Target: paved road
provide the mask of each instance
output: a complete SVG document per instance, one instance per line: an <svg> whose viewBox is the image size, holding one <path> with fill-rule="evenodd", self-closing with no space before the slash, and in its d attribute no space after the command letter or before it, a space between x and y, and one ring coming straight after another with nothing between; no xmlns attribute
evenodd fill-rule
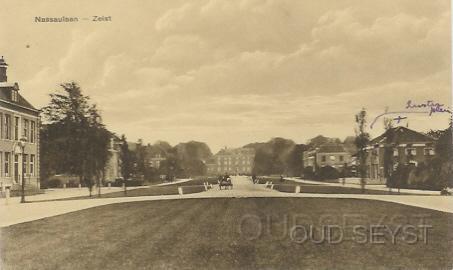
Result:
<svg viewBox="0 0 453 270"><path fill-rule="evenodd" d="M218 186L219 185L215 185L213 189L207 190L206 195L213 197L255 197L253 196L261 197L272 194L276 194L280 192L268 189L263 186L265 185L253 184L249 177L243 176L232 176L233 189L224 189L220 190Z"/></svg>
<svg viewBox="0 0 453 270"><path fill-rule="evenodd" d="M264 188L264 185L254 184L245 177L232 177L234 188L231 190L220 190L216 184L213 189L206 192L196 193L181 195L169 195L153 196L106 198L79 200L56 201L46 202L38 202L23 204L18 204L0 205L0 227L8 226L14 224L35 220L43 218L80 210L103 205L137 201L144 201L165 200L202 198L223 198L246 197L305 197L328 198L347 198L377 200L391 202L446 212L453 213L453 196L431 196L409 195L380 195L358 194L323 194L295 193L285 193Z"/></svg>
<svg viewBox="0 0 453 270"><path fill-rule="evenodd" d="M42 194L38 194L30 196L26 196L26 201L29 202L49 200L54 200L74 197L87 196L89 195L89 190L85 187L79 188L64 188L48 189ZM123 191L123 187L101 187L101 193L104 194L116 192ZM21 199L19 195L18 197L12 197L8 199L8 204L19 204ZM128 190L143 188L147 188L149 186L141 186L137 187L128 187ZM6 199L1 197L0 201L0 205L6 205ZM96 197L97 189L93 189L92 195Z"/></svg>

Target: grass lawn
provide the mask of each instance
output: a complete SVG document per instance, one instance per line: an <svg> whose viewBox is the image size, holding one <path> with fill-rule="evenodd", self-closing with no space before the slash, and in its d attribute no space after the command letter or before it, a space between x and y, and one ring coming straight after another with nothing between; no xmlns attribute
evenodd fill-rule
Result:
<svg viewBox="0 0 453 270"><path fill-rule="evenodd" d="M450 269L453 264L453 234L449 231L453 222L453 215L441 212L384 202L364 200L319 198L243 198L239 199L196 199L123 203L103 206L3 228L1 232L1 256L5 269L216 269ZM410 243L402 240L404 235L396 234L397 243L392 243L389 235L385 234L384 243L359 243L351 238L350 225L362 225L381 224L396 228L402 225L416 226L421 221L413 215L424 215L426 223L433 227L427 233L427 243L422 242ZM324 224L340 224L348 239L336 244L324 242L317 244L312 241L297 243L290 238L288 229L295 217L299 218L297 224L320 226ZM344 225L341 220L346 213L350 217ZM324 222L319 219L327 216Z"/></svg>
<svg viewBox="0 0 453 270"><path fill-rule="evenodd" d="M297 182L290 180L286 180L282 182L278 179L273 179L274 189L283 192L287 192L294 193L296 184L301 187L301 193L309 193L332 194L361 194L384 195L412 195L414 194L392 191L392 192L380 190L376 190L366 189L364 194L360 188L336 186L325 185L321 183L319 184L310 184Z"/></svg>
<svg viewBox="0 0 453 270"><path fill-rule="evenodd" d="M356 188L336 186L331 186L319 184L309 184L299 183L291 181L286 181L282 184L274 184L274 189L282 192L286 192L295 193L295 186L297 185L301 187L301 193L309 193L332 194L362 194L385 195L410 195L412 194L405 193L391 192L379 190L374 190L366 189L364 194L360 188Z"/></svg>
<svg viewBox="0 0 453 270"><path fill-rule="evenodd" d="M134 189L128 189L126 196L129 197L147 196L170 195L178 195L178 187L182 186L185 194L189 193L193 193L200 192L204 191L203 183L206 182L214 184L218 183L217 182L217 178L198 178L188 181L189 182L176 183L163 186L153 186ZM41 200L44 201L52 201L71 200L97 198L97 190L93 189L93 197L85 196L81 196L66 198L50 200ZM123 191L101 194L101 198L110 198L123 197L125 196Z"/></svg>

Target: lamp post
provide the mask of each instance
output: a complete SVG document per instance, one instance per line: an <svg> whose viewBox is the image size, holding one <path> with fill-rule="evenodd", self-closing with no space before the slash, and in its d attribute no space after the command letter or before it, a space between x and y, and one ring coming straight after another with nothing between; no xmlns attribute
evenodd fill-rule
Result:
<svg viewBox="0 0 453 270"><path fill-rule="evenodd" d="M26 138L23 137L19 140L18 145L21 149L22 161L22 171L21 188L21 203L25 203L25 178L24 157L24 153L26 142Z"/></svg>

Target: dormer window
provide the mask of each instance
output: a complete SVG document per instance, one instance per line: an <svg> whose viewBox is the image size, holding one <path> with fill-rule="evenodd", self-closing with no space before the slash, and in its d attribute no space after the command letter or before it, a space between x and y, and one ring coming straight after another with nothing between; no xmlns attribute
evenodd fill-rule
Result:
<svg viewBox="0 0 453 270"><path fill-rule="evenodd" d="M18 102L18 91L13 89L11 92L11 98L13 102Z"/></svg>
<svg viewBox="0 0 453 270"><path fill-rule="evenodd" d="M14 102L18 102L19 96L18 92L19 90L19 86L17 82L13 84L15 85L11 88L11 100Z"/></svg>

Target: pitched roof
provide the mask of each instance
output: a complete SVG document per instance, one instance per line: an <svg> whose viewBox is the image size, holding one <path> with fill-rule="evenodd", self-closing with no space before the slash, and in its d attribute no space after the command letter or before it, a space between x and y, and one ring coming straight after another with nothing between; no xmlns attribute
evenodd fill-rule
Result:
<svg viewBox="0 0 453 270"><path fill-rule="evenodd" d="M427 135L421 133L402 126L400 126L388 130L379 136L372 140L371 139L371 144L385 143L390 132L394 131L394 135L391 142L389 143L406 143L429 142L433 142L436 140L435 139Z"/></svg>
<svg viewBox="0 0 453 270"><path fill-rule="evenodd" d="M225 155L250 154L254 154L255 152L256 151L252 148L244 147L240 148L225 148L220 150L216 155Z"/></svg>
<svg viewBox="0 0 453 270"><path fill-rule="evenodd" d="M18 91L20 86L16 83L2 82L0 82L0 101L2 101L5 103L9 104L12 109L17 109L21 107L35 112L39 111L33 106L19 93L18 92L18 97L17 101L13 101L11 97L11 91L15 90Z"/></svg>
<svg viewBox="0 0 453 270"><path fill-rule="evenodd" d="M344 148L343 144L333 143L326 143L319 146L318 154L319 153L335 153L346 152L345 148Z"/></svg>

